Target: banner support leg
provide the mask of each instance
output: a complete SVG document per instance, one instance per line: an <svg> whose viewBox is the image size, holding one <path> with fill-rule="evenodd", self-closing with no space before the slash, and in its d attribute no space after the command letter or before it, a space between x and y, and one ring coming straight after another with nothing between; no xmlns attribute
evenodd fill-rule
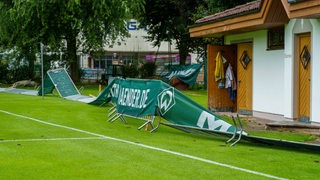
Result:
<svg viewBox="0 0 320 180"><path fill-rule="evenodd" d="M161 116L158 116L158 122L156 126L152 129L150 131L151 133L155 131L159 128L161 120Z"/></svg>
<svg viewBox="0 0 320 180"><path fill-rule="evenodd" d="M240 141L242 135L243 129L241 121L239 117L239 114L237 114L237 119L239 123L240 127L240 131L238 139L233 143L230 145L233 146L238 142Z"/></svg>
<svg viewBox="0 0 320 180"><path fill-rule="evenodd" d="M234 124L235 128L233 135L230 139L226 141L226 144L230 143L235 137L237 132L237 125L235 120L233 116L232 115L232 120Z"/></svg>

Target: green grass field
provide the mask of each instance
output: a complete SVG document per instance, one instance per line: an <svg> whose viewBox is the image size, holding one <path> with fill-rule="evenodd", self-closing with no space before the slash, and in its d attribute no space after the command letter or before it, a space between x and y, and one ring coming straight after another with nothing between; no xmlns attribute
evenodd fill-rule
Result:
<svg viewBox="0 0 320 180"><path fill-rule="evenodd" d="M282 179L318 179L320 166L320 157L319 153L299 151L251 143L243 141L232 147L225 144L226 138L205 136L185 133L162 125L154 134L144 130L136 130L144 121L129 118L127 125L118 120L113 123L106 122L106 115L108 107L100 107L63 99L57 96L45 96L44 100L40 97L4 93L0 93L0 179L146 179ZM201 104L206 105L205 98L201 98L204 92L188 91L187 94ZM82 93L95 95L96 90L92 88Z"/></svg>

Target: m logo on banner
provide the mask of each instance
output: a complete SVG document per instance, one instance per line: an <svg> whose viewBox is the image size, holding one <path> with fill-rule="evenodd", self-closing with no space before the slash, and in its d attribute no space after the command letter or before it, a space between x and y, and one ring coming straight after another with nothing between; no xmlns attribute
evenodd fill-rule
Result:
<svg viewBox="0 0 320 180"><path fill-rule="evenodd" d="M213 130L217 130L225 132L227 132L230 127L233 127L230 124L218 118L216 119L217 118L213 115L203 110L198 119L197 126L201 128L205 128L205 123L207 123L208 129Z"/></svg>
<svg viewBox="0 0 320 180"><path fill-rule="evenodd" d="M157 98L158 98L158 106L160 110L161 115L163 115L175 105L174 90L174 88L172 87L169 88L164 90L159 94Z"/></svg>

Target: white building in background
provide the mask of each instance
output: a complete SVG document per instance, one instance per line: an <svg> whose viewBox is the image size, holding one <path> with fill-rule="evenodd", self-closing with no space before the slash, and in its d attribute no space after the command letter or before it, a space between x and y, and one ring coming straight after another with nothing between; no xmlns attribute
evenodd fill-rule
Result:
<svg viewBox="0 0 320 180"><path fill-rule="evenodd" d="M147 33L147 27L140 27L138 22L132 18L131 20L127 21L127 28L130 34L130 37L124 39L124 41L120 44L116 44L112 47L104 46L105 52L103 55L91 54L84 54L80 55L80 66L85 70L87 77L84 78L90 78L89 76L93 79L99 79L102 73L109 75L117 75L118 72L121 65L139 61L140 63L144 63L148 61L152 61L156 59L157 65L162 66L167 63L177 64L179 61L178 51L175 44L171 44L167 42L162 42L160 47L154 47L152 43L145 38L148 34ZM188 60L187 63L190 63L191 59ZM90 71L93 74L89 75Z"/></svg>

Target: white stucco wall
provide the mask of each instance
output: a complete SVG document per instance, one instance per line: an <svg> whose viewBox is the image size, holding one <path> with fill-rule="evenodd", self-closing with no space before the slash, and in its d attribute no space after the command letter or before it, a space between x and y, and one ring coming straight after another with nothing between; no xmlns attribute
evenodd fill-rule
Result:
<svg viewBox="0 0 320 180"><path fill-rule="evenodd" d="M252 89L253 95L252 99L253 101L253 111L257 111L267 113L275 114L279 115L283 115L284 107L284 75L283 71L284 67L284 50L275 50L267 51L267 32L268 31L264 30L234 35L229 35L225 37L225 44L231 44L241 42L245 42L252 41L253 43L253 91Z"/></svg>
<svg viewBox="0 0 320 180"><path fill-rule="evenodd" d="M286 36L285 39L286 48L285 46L285 65L284 70L285 86L284 90L285 94L285 103L284 117L292 119L297 118L297 101L296 78L295 74L297 74L295 67L297 62L297 57L295 57L295 43L296 43L295 39L298 34L305 33L311 33L311 66L310 95L310 121L320 123L320 65L320 19L292 19L288 24L285 29Z"/></svg>
<svg viewBox="0 0 320 180"><path fill-rule="evenodd" d="M285 49L284 54L285 52L284 63L284 117L287 118L292 119L297 115L293 112L296 112L297 107L295 106L296 102L296 99L294 98L293 97L295 93L296 89L294 87L294 75L296 74L294 71L294 60L293 62L294 54L293 49L294 43L294 39L292 34L292 30L295 23L295 20L290 20L290 23L285 26Z"/></svg>
<svg viewBox="0 0 320 180"><path fill-rule="evenodd" d="M311 82L311 116L310 121L320 123L320 19L312 19L314 20L310 20L313 27L312 30L312 57L314 57L312 63L312 67L311 77L312 75Z"/></svg>

